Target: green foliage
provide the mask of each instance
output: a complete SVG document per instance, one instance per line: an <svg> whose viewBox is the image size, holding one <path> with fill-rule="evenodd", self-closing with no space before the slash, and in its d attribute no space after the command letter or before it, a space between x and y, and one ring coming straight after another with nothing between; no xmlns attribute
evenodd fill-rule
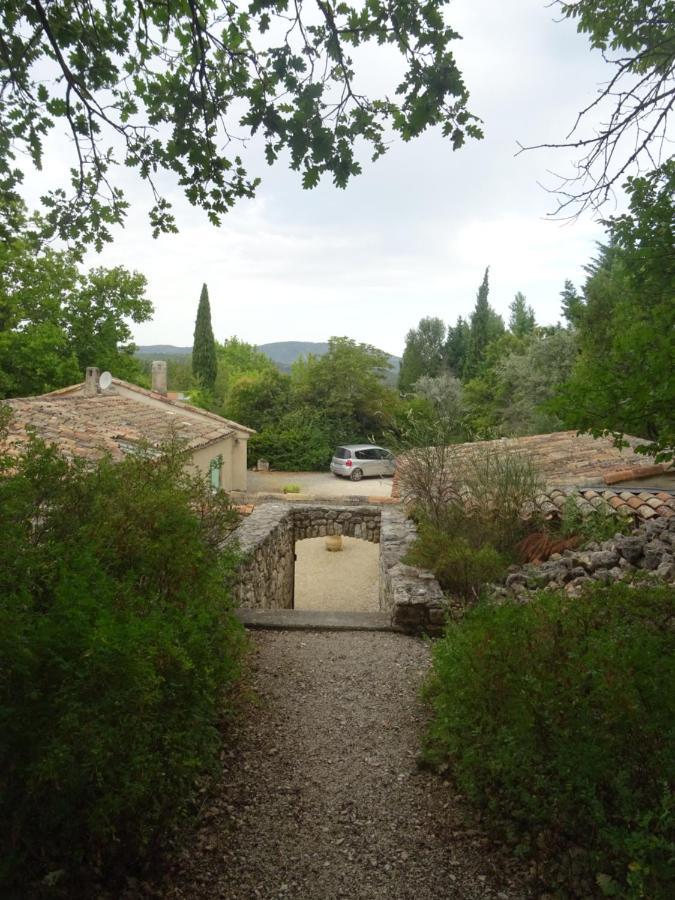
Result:
<svg viewBox="0 0 675 900"><path fill-rule="evenodd" d="M327 418L342 422L350 422L352 430L362 433L380 430L388 418L395 399L394 392L384 384L383 377L391 366L386 354L370 345L359 343L346 337L330 337L328 352L320 357L309 355L306 359L300 358L293 364L291 374L294 401L311 410L321 410Z"/></svg>
<svg viewBox="0 0 675 900"><path fill-rule="evenodd" d="M445 324L439 318L422 318L416 328L408 331L398 378L398 388L403 392L411 391L418 380L424 376L433 378L439 375L443 362L446 333Z"/></svg>
<svg viewBox="0 0 675 900"><path fill-rule="evenodd" d="M445 356L448 367L455 377L460 378L462 377L466 367L466 363L469 351L470 337L470 324L460 316L458 318L455 326L448 326L445 348Z"/></svg>
<svg viewBox="0 0 675 900"><path fill-rule="evenodd" d="M293 493L300 493L301 489L299 485L294 483L291 483L283 485L282 490L284 494Z"/></svg>
<svg viewBox="0 0 675 900"><path fill-rule="evenodd" d="M124 379L134 380L142 371L134 357L129 320L138 323L149 320L153 311L152 303L145 297L146 279L141 274L118 267L111 269L99 268L83 273L72 255L42 246L30 236L24 219L21 236L0 243L0 397L35 395L81 381L86 366L94 365Z"/></svg>
<svg viewBox="0 0 675 900"><path fill-rule="evenodd" d="M500 432L508 435L539 434L560 430L563 424L560 418L548 410L548 404L557 394L560 387L570 375L577 356L577 341L574 333L560 328L545 330L537 330L520 350L516 349L497 360L494 365L494 392L491 398L493 420Z"/></svg>
<svg viewBox="0 0 675 900"><path fill-rule="evenodd" d="M443 590L466 599L476 599L484 585L504 576L510 560L487 543L478 547L474 546L464 537L429 523L420 523L418 537L403 561L411 565L415 565L433 572Z"/></svg>
<svg viewBox="0 0 675 900"><path fill-rule="evenodd" d="M224 415L229 418L256 430L261 430L266 427L271 427L290 410L291 400L291 379L273 367L264 371L241 374L231 379L226 402L223 409Z"/></svg>
<svg viewBox="0 0 675 900"><path fill-rule="evenodd" d="M490 306L488 301L489 289L489 266L485 271L483 280L477 294L476 303L470 319L470 332L468 349L463 374L465 378L473 377L478 373L483 363L488 345L504 331L504 325L500 316L496 314Z"/></svg>
<svg viewBox="0 0 675 900"><path fill-rule="evenodd" d="M290 377L280 373L266 356L264 367L258 372L238 376L231 382L225 414L260 431L248 443L250 465L263 456L276 470L326 470L336 445L341 443L369 441L389 429L399 410L399 401L395 392L384 383L384 377L390 366L387 355L371 346L358 343L345 337L332 337L325 355L300 358L293 363Z"/></svg>
<svg viewBox="0 0 675 900"><path fill-rule="evenodd" d="M192 355L192 372L200 385L205 391L213 392L215 385L218 367L214 337L212 328L210 306L207 285L203 284L201 291L195 325Z"/></svg>
<svg viewBox="0 0 675 900"><path fill-rule="evenodd" d="M539 853L545 860L547 878L557 883L561 896L594 896L603 893L621 897L668 900L675 889L675 817L671 789L675 773L675 634L671 626L675 612L675 592L671 586L641 586L638 590L619 583L573 598L563 593L543 592L526 604L480 605L447 630L444 638L436 644L429 693L434 712L427 748L434 761L449 765L460 788L483 809L487 817L506 831L521 852Z"/></svg>
<svg viewBox="0 0 675 900"><path fill-rule="evenodd" d="M269 357L252 345L233 336L221 343L215 342L218 372L213 391L216 405L220 405L220 410L227 416L248 425L247 418L240 419L232 413L232 407L238 402L234 394L239 379L251 377L253 390L250 404L255 411L257 403L255 396L257 386L261 388L263 405L273 397L264 395L276 393L273 385L280 386L274 379L278 371L276 365ZM245 406L249 397L244 397L243 402ZM259 381L258 381L258 376L267 376ZM249 427L260 427L258 424ZM284 410L278 410L280 415Z"/></svg>
<svg viewBox="0 0 675 900"><path fill-rule="evenodd" d="M518 337L524 337L532 333L536 326L535 314L533 308L526 303L526 298L521 292L517 292L514 299L509 308L510 310L509 329L511 333Z"/></svg>
<svg viewBox="0 0 675 900"><path fill-rule="evenodd" d="M551 405L552 411L562 417L568 426L600 435L610 433L620 444L624 433L644 438L650 442L639 451L660 454L661 459L670 459L675 449L675 382L672 377L673 335L675 328L675 265L673 251L675 244L675 161L671 161L650 176L629 180L630 213L607 220L609 245L601 250L600 258L589 269L589 277L583 289L583 304L575 308L580 354L571 376Z"/></svg>
<svg viewBox="0 0 675 900"><path fill-rule="evenodd" d="M50 132L65 129L73 139L71 185L59 185L45 196L45 232L82 246L111 240L111 227L123 221L128 204L112 178L118 164L137 171L155 200L149 216L154 235L176 230L170 202L158 190L169 172L193 205L201 206L215 225L240 197L252 197L260 179L249 175L245 161L231 147L247 148L248 140L258 134L269 165L283 157L302 175L303 188L313 188L325 174L340 188L361 171L354 147L365 140L374 159L385 153L392 130L405 142L436 126L456 150L470 137L482 137L477 118L468 111L468 94L449 46L460 36L444 22L441 0L420 4L320 4L311 15L298 5L289 29L287 6L263 0L254 4L205 0L173 5L115 0L94 6L87 0L69 0L59 4L5 0L0 9L0 33L4 34L0 73L5 88L0 113L0 179L4 196L2 230L10 234L14 224L12 212L24 175L15 162L23 158L41 169ZM349 49L387 44L403 63L400 76L388 84L382 98L363 95Z"/></svg>
<svg viewBox="0 0 675 900"><path fill-rule="evenodd" d="M523 520L524 512L532 507L542 485L530 456L488 447L478 447L468 453L443 443L435 443L416 448L399 457L397 465L401 496L419 521L419 534L408 555L408 561L433 570L444 589L468 598L476 598L482 585L503 575L514 556L516 546L528 527Z"/></svg>
<svg viewBox="0 0 675 900"><path fill-rule="evenodd" d="M601 508L593 510L593 512L584 515L573 497L568 497L563 507L559 530L561 535L565 537L576 535L582 536L585 542L601 542L612 538L618 533L629 533L633 524L632 517L617 516L611 508L605 511Z"/></svg>
<svg viewBox="0 0 675 900"><path fill-rule="evenodd" d="M205 479L185 474L185 456L176 445L166 445L161 455L140 453L114 465L107 458L95 465L65 459L35 440L21 460L0 459L0 532L0 765L4 783L0 798L0 880L3 896L40 896L54 880L63 896L93 895L86 885L91 874L106 876L141 859L186 811L197 779L217 758L224 695L236 676L243 637L232 617L225 585L232 566L219 547L237 519L223 493L213 494Z"/></svg>
<svg viewBox="0 0 675 900"><path fill-rule="evenodd" d="M432 414L444 422L447 428L448 436L452 435L456 439L465 434L464 419L466 411L463 387L460 381L447 371L435 377L424 376L416 381L414 387L416 396L425 400L429 403L432 409Z"/></svg>
<svg viewBox="0 0 675 900"><path fill-rule="evenodd" d="M343 436L346 432L325 418L322 413L302 408L290 412L272 426L266 428L251 437L248 442L248 464L252 466L259 457L269 461L272 468L283 471L327 471L336 444L347 440Z"/></svg>

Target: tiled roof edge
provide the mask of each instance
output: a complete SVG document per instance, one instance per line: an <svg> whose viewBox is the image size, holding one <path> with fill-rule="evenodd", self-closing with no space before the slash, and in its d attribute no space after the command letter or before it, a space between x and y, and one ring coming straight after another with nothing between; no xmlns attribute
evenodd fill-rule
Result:
<svg viewBox="0 0 675 900"><path fill-rule="evenodd" d="M164 402L171 406L185 409L196 413L202 416L228 425L233 429L239 430L251 434L256 434L255 430L241 424L225 418L209 411L184 402L179 400L172 400L161 393L144 388L117 378L113 378L112 382L136 393Z"/></svg>

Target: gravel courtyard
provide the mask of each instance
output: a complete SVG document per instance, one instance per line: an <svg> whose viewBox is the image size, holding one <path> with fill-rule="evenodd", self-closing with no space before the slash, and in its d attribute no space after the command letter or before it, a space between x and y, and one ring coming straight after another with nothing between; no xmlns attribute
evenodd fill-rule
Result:
<svg viewBox="0 0 675 900"><path fill-rule="evenodd" d="M366 496L391 497L392 477L367 477L358 482L354 482L347 478L337 477L329 472L265 472L249 471L247 475L247 494L270 494L282 492L285 485L294 484L300 486L300 495L308 497L325 497Z"/></svg>
<svg viewBox="0 0 675 900"><path fill-rule="evenodd" d="M343 537L343 550L336 552L326 551L326 538L315 538L298 541L295 546L296 555L295 572L295 609L355 611L377 611L379 607L379 545L355 538Z"/></svg>
<svg viewBox="0 0 675 900"><path fill-rule="evenodd" d="M519 880L517 867L461 816L461 801L446 782L417 764L426 715L418 692L429 663L429 647L423 641L395 634L374 633L254 632L253 687L260 701L250 705L237 733L229 737L222 759L222 785L214 797L205 800L197 832L149 895L167 900L278 900L339 900L522 900L529 896Z"/></svg>

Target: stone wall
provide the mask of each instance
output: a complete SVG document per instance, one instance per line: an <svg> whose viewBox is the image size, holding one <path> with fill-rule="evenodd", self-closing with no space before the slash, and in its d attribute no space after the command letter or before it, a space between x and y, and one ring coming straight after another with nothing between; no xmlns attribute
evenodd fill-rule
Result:
<svg viewBox="0 0 675 900"><path fill-rule="evenodd" d="M505 585L493 586L492 593L498 597L518 596L526 599L529 592L543 588L560 589L575 594L593 582L609 583L624 580L633 580L644 572L667 583L675 584L675 516L668 518L656 518L644 523L629 535L617 534L612 538L600 543L590 542L580 549L574 549L554 554L547 561L537 565L513 566L505 580Z"/></svg>
<svg viewBox="0 0 675 900"><path fill-rule="evenodd" d="M246 608L289 609L293 607L294 563L294 545L297 540L334 535L352 536L380 544L380 610L389 614L393 626L409 632L428 631L434 634L442 629L445 607L441 589L431 573L403 564L401 560L416 534L414 525L399 508L390 507L313 505L303 504L267 503L256 507L231 536L229 542L237 545L242 556L234 589L234 598L238 606Z"/></svg>

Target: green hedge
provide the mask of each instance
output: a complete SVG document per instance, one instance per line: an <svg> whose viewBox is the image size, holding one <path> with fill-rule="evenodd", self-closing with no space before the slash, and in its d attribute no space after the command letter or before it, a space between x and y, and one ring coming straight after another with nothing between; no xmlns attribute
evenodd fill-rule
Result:
<svg viewBox="0 0 675 900"><path fill-rule="evenodd" d="M565 897L602 895L661 900L675 896L675 807L672 790L675 778L675 591L671 586L601 586L579 598L544 592L525 605L479 605L449 630L435 648L433 674L429 687L434 713L427 746L432 759L449 765L463 791L512 837L521 850L545 856L551 879Z"/></svg>
<svg viewBox="0 0 675 900"><path fill-rule="evenodd" d="M0 892L5 896L80 895L93 877L106 877L138 862L187 809L197 779L217 757L226 689L236 679L244 635L232 618L224 584L230 567L217 548L235 519L224 497L212 495L205 483L184 474L182 453L170 446L160 460L135 456L115 465L106 460L93 467L67 462L36 442L25 458L0 477L0 727Z"/></svg>

